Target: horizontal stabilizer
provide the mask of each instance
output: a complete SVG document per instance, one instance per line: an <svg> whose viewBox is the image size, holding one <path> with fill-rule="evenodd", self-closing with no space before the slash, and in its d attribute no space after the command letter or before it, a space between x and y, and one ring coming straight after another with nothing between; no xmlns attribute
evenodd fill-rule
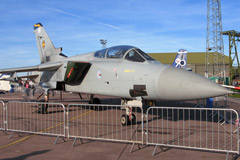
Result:
<svg viewBox="0 0 240 160"><path fill-rule="evenodd" d="M10 77L1 79L2 81L6 81L15 82L16 80L16 78Z"/></svg>

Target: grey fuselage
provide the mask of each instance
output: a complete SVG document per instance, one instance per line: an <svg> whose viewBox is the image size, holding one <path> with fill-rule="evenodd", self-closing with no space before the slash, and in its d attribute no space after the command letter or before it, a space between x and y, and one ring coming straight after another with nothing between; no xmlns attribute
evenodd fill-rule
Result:
<svg viewBox="0 0 240 160"><path fill-rule="evenodd" d="M148 100L188 100L199 99L223 95L229 93L229 91L217 84L197 74L167 65L164 65L159 62L144 55L139 54L143 60L136 60L132 61L129 57L131 49L136 51L136 47L127 46L128 49L119 58L108 56L108 48L103 57L96 56L98 52L93 52L72 57L56 60L61 62L64 64L55 71L48 71L42 74L41 83L44 88L55 89L57 85L56 83L61 82L64 86L65 91L114 96L131 99L135 99L138 97ZM71 77L76 67L71 70L68 66L69 62L83 63L81 64L89 63L90 67L87 69L85 74L80 73L82 77L80 83L69 84L66 79ZM74 72L75 75L79 73ZM118 49L118 46L114 47ZM120 48L125 46L119 46Z"/></svg>
<svg viewBox="0 0 240 160"><path fill-rule="evenodd" d="M92 94L98 94L114 96L118 96L126 98L135 98L130 95L130 89L134 89L133 86L136 85L146 86L147 96L142 96L146 99L157 99L158 92L156 86L158 82L158 78L161 71L167 67L158 62L154 61L136 62L129 61L124 59L119 59L97 58L93 57L94 52L87 55L73 57L79 60L86 61L85 56L89 56L89 61L92 64L86 76L83 81L80 85L66 85L65 87L66 91L79 92L87 93ZM102 75L97 75L100 73Z"/></svg>

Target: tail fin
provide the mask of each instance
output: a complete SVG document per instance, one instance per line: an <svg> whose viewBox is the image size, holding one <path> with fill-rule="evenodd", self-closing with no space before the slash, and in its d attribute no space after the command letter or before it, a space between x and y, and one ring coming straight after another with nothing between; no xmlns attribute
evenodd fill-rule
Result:
<svg viewBox="0 0 240 160"><path fill-rule="evenodd" d="M179 68L186 69L187 63L187 50L183 49L180 49L178 52L178 53L172 65L173 66L177 68Z"/></svg>
<svg viewBox="0 0 240 160"><path fill-rule="evenodd" d="M62 56L65 57L61 52L62 50L62 48L55 48L53 44L45 30L42 24L40 23L38 23L33 26L34 27L34 31L36 39L39 52L39 54L41 62L42 63L50 61L53 61L57 59Z"/></svg>

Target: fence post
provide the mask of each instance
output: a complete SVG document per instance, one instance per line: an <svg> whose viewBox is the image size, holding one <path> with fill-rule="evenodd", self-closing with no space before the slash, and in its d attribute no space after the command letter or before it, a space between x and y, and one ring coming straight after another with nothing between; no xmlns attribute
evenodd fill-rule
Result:
<svg viewBox="0 0 240 160"><path fill-rule="evenodd" d="M6 131L6 114L5 103L2 101L0 101L0 130Z"/></svg>

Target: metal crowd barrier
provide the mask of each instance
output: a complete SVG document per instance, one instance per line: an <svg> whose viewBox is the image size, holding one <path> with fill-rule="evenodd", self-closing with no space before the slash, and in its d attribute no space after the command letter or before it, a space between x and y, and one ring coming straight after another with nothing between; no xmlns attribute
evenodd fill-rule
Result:
<svg viewBox="0 0 240 160"><path fill-rule="evenodd" d="M65 136L65 109L64 105L56 103L49 103L27 102L23 102L11 101L6 104L6 121L7 119L6 131L29 133L48 135L55 136L61 136L61 137ZM48 111L44 110L44 109L47 105L48 109Z"/></svg>
<svg viewBox="0 0 240 160"><path fill-rule="evenodd" d="M150 107L146 113L146 132L144 132L143 109L137 106L109 105L69 104L66 111L63 104L55 103L22 102L12 101L5 104L0 100L0 130L4 130L8 131L39 134L62 137L75 138L73 146L77 139L87 139L129 143L138 144L145 144L144 140L144 135L146 135L146 145L155 145L153 156L158 146L165 147L170 147L201 150L219 152L224 152L234 154L239 154L240 150L239 146L240 142L239 137L239 115L235 110L231 109L201 108L164 107ZM49 110L42 110L47 106Z"/></svg>
<svg viewBox="0 0 240 160"><path fill-rule="evenodd" d="M5 124L6 120L5 117L5 105L3 101L0 101L0 130L5 130Z"/></svg>
<svg viewBox="0 0 240 160"><path fill-rule="evenodd" d="M125 142L141 144L143 143L143 113L142 108L138 107L123 106L117 105L90 105L70 104L68 107L68 134L69 138L75 138L74 144L77 139L88 139L110 141L121 142ZM128 124L124 123L124 120L129 122ZM127 116L130 112L131 116ZM128 114L125 113L127 109Z"/></svg>
<svg viewBox="0 0 240 160"><path fill-rule="evenodd" d="M167 107L152 107L147 110L147 127L146 125L147 133L147 145L156 145L153 154L154 155L156 150L158 146L163 147L171 147L202 150L208 151L223 152L235 154L239 154L239 119L238 114L235 110L231 109L220 109L198 108L189 108Z"/></svg>

